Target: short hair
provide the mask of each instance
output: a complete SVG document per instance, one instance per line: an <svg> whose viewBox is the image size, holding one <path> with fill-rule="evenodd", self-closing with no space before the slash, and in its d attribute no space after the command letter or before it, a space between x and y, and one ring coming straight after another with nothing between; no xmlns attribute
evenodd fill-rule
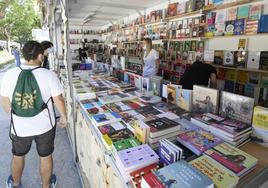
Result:
<svg viewBox="0 0 268 188"><path fill-rule="evenodd" d="M29 41L25 43L22 49L23 57L28 61L37 59L37 58L39 54L43 54L44 51L41 44L39 42L35 41Z"/></svg>
<svg viewBox="0 0 268 188"><path fill-rule="evenodd" d="M43 50L45 50L53 46L53 43L49 41L42 41L41 44L43 48Z"/></svg>

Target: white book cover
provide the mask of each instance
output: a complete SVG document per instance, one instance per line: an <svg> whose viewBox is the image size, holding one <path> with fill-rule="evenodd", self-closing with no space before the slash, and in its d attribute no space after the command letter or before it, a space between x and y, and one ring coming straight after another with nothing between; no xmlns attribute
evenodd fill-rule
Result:
<svg viewBox="0 0 268 188"><path fill-rule="evenodd" d="M230 51L225 51L224 54L224 58L223 65L232 66L234 65L234 52Z"/></svg>
<svg viewBox="0 0 268 188"><path fill-rule="evenodd" d="M247 68L258 69L259 69L260 61L260 52L254 51L249 51L248 53Z"/></svg>
<svg viewBox="0 0 268 188"><path fill-rule="evenodd" d="M224 10L220 10L216 12L216 16L215 21L216 25L218 23L225 23L226 19L227 12L226 9L222 9Z"/></svg>
<svg viewBox="0 0 268 188"><path fill-rule="evenodd" d="M218 104L219 92L218 90L206 87L194 85L193 88L193 105L192 107L194 112L201 113L217 113L218 111Z"/></svg>
<svg viewBox="0 0 268 188"><path fill-rule="evenodd" d="M214 50L205 50L204 53L204 61L207 62L214 62Z"/></svg>

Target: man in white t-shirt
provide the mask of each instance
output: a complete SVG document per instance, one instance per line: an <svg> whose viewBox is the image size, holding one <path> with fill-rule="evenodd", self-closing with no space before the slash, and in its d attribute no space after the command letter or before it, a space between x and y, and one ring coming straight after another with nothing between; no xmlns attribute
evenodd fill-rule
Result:
<svg viewBox="0 0 268 188"><path fill-rule="evenodd" d="M42 45L35 41L29 41L24 46L22 50L26 62L22 66L11 69L4 75L0 94L1 96L1 102L4 109L7 113L11 113L11 103L13 94L17 81L22 69L34 69L32 72L39 86L43 101L48 103L48 110L44 110L35 116L31 117L19 117L12 113L13 121L11 128L11 132L10 136L12 141L12 150L13 156L11 168L12 173L8 178L6 184L7 188L22 187L20 182L24 167L25 155L29 152L33 140L35 139L37 151L40 157L40 176L41 174L43 188L50 188L56 186L56 176L52 174L53 164L52 154L54 150L54 141L55 137L56 123L52 100L48 100L52 97L54 103L61 115L61 118L59 123L61 127L66 127L67 123L67 118L64 100L62 96L63 91L60 82L55 73L43 68L36 68L41 65L44 58Z"/></svg>

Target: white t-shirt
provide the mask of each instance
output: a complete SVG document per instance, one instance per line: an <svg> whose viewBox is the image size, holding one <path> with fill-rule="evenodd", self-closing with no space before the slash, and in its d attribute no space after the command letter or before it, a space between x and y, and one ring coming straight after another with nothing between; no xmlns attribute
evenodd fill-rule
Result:
<svg viewBox="0 0 268 188"><path fill-rule="evenodd" d="M33 117L19 117L13 114L13 119L15 130L18 136L23 137L39 135L44 133L52 129L55 124L55 118L52 105L51 99L48 104L48 109L49 109L52 121L52 125L50 120L47 108L37 115ZM52 97L60 96L63 92L63 90L59 80L56 74L44 68L40 68L32 71L36 79L40 89L43 100L45 103ZM19 75L21 71L18 67L8 70L2 79L2 83L0 95L9 98L11 103L13 94ZM32 66L28 66L24 65L20 68L24 69L32 69L36 67ZM12 134L15 134L13 128L11 128Z"/></svg>
<svg viewBox="0 0 268 188"><path fill-rule="evenodd" d="M156 60L160 59L159 58L159 54L156 50L152 49L151 50L147 56L147 53L144 54L144 59L143 57L144 62L143 71L143 76L146 77L150 77L156 75L158 70L157 69Z"/></svg>

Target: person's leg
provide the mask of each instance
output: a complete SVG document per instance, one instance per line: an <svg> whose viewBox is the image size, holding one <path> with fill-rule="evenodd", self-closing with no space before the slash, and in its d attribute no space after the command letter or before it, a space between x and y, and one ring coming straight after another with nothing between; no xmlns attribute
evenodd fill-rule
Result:
<svg viewBox="0 0 268 188"><path fill-rule="evenodd" d="M52 184L57 184L55 183L57 182L53 183L51 179L52 175L53 167L53 161L52 154L54 150L55 129L56 128L54 128L49 131L41 135L37 136L36 136L35 140L37 148L37 151L40 157L40 173L42 181L43 187L43 188L47 188Z"/></svg>
<svg viewBox="0 0 268 188"><path fill-rule="evenodd" d="M13 155L12 163L11 168L13 180L13 186L18 186L20 183L24 167L25 161L25 156L17 156Z"/></svg>
<svg viewBox="0 0 268 188"><path fill-rule="evenodd" d="M49 188L50 184L50 180L52 173L53 166L53 162L52 155L50 155L46 157L40 157L40 173L42 181L43 187L44 188Z"/></svg>

